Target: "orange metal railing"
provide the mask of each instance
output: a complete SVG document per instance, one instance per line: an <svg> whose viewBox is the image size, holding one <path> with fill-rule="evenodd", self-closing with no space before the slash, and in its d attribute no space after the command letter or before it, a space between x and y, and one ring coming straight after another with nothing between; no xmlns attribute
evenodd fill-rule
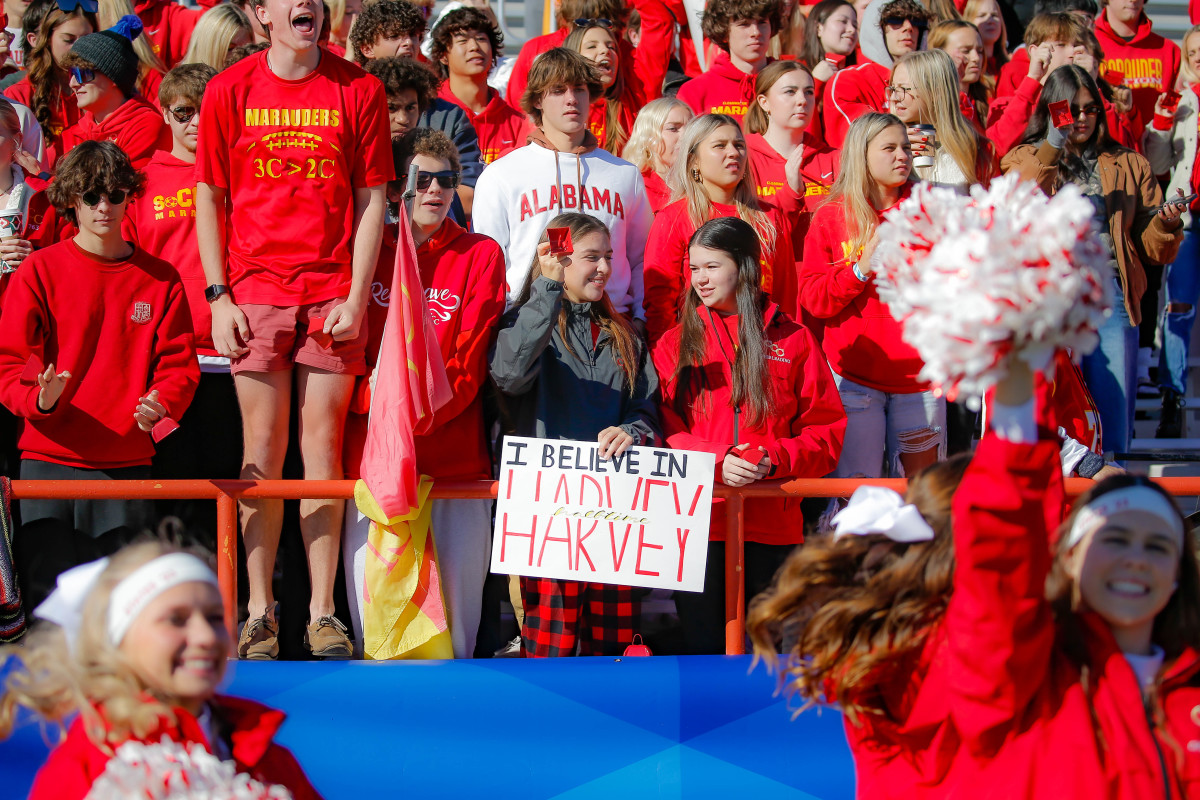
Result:
<svg viewBox="0 0 1200 800"><path fill-rule="evenodd" d="M218 505L217 572L225 608L225 624L232 638L236 638L237 591L236 564L238 525L237 503L239 499L352 499L354 481L265 480L261 481L148 480L132 481L57 481L13 480L13 499L211 499ZM744 544L744 503L759 498L790 496L811 497L847 497L864 482L904 491L904 480L799 479L790 481L759 482L737 489L722 485L714 485L714 496L726 499L726 653L744 654L745 625ZM495 498L498 485L493 481L445 481L433 484L432 499ZM1174 495L1200 496L1200 478L1166 478L1156 481ZM1077 495L1093 484L1090 480L1073 479L1066 481L1068 495Z"/></svg>

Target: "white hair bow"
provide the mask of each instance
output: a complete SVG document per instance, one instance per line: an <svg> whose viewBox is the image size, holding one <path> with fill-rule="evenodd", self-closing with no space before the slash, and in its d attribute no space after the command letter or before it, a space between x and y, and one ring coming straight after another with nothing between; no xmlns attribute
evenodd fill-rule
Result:
<svg viewBox="0 0 1200 800"><path fill-rule="evenodd" d="M837 513L831 520L835 527L834 538L836 540L848 535L880 534L894 541L905 543L927 541L934 539L934 531L912 504L905 504L900 494L885 487L862 485L854 491L846 508Z"/></svg>
<svg viewBox="0 0 1200 800"><path fill-rule="evenodd" d="M106 557L65 570L57 577L55 590L41 603L34 609L34 616L54 623L60 626L66 636L69 645L73 652L82 622L82 613L85 601L110 560Z"/></svg>

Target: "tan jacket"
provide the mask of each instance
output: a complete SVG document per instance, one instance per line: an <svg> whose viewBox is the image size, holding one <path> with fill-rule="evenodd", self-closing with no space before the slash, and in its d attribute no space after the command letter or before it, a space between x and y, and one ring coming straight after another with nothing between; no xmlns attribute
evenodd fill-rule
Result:
<svg viewBox="0 0 1200 800"><path fill-rule="evenodd" d="M1174 260L1182 238L1183 222L1166 223L1156 214L1164 199L1149 162L1142 156L1126 148L1115 147L1099 155L1098 161L1102 190L1105 197L1109 231L1114 243L1115 257L1124 294L1124 302L1133 326L1141 322L1140 302L1148 286L1144 264L1165 264ZM1010 151L1002 161L1002 172L1016 171L1023 179L1034 180L1047 195L1053 195L1064 181L1057 172L1060 151L1044 143L1040 147L1031 144L1021 145Z"/></svg>

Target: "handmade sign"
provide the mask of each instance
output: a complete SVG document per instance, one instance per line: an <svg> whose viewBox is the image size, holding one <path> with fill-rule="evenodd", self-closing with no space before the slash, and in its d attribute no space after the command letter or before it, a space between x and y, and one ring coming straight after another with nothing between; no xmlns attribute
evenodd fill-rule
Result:
<svg viewBox="0 0 1200 800"><path fill-rule="evenodd" d="M597 442L506 437L503 444L491 566L491 572L700 592L704 583L715 460L713 454L651 447L634 447L607 460L601 459Z"/></svg>

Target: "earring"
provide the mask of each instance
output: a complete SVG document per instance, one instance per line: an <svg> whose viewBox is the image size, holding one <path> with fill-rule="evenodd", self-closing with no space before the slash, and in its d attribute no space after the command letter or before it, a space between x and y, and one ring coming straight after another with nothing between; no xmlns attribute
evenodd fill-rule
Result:
<svg viewBox="0 0 1200 800"><path fill-rule="evenodd" d="M692 177L694 182L701 182L701 176L698 169L692 169Z"/></svg>

